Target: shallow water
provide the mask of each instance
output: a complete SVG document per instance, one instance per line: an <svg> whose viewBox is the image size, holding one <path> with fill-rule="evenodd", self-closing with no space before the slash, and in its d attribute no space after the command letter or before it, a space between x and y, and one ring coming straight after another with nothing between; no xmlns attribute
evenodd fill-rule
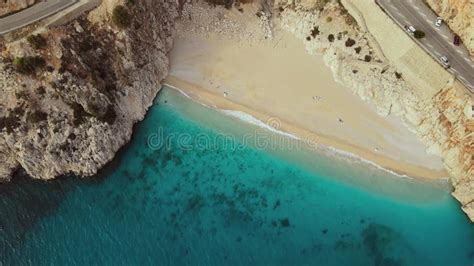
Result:
<svg viewBox="0 0 474 266"><path fill-rule="evenodd" d="M394 176L369 166L313 152L302 146L294 146L296 141L275 143L274 135L230 118L194 103L172 90L164 89L145 119L138 127L131 143L115 161L97 177L85 180L69 177L47 183L29 180L20 176L11 184L0 185L0 231L1 265L54 265L77 264L135 265L142 264L177 265L472 265L474 261L474 228L449 194L451 189L445 184L426 183ZM250 132L253 138L244 145L245 136ZM265 145L255 140L261 137L267 140Z"/></svg>

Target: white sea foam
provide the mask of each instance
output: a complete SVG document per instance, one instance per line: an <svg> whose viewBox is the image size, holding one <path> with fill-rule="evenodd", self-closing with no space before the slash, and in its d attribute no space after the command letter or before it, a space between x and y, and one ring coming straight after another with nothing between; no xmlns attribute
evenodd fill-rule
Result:
<svg viewBox="0 0 474 266"><path fill-rule="evenodd" d="M371 161L349 152L342 150L336 148L332 146L318 144L317 147L320 151L324 149L336 156L340 158L346 158L350 162L356 162L365 163L370 165L376 168L384 171L396 176L400 177L413 179L413 177L398 173L389 169L383 167ZM295 139L302 140L294 135L277 129L260 120L249 114L241 111L229 110L221 110L220 111L229 116L235 117L243 121L260 127L271 131L290 138ZM317 146L313 144L312 147Z"/></svg>
<svg viewBox="0 0 474 266"><path fill-rule="evenodd" d="M257 126L271 131L278 134L294 139L300 139L294 135L277 129L249 114L241 111L231 110L219 109L214 107L213 109L216 109L221 112L229 116L231 116L243 121ZM210 108L209 106L192 98L192 97L182 90L172 85L165 83L164 86L168 87L177 91L189 99L190 99L206 107Z"/></svg>
<svg viewBox="0 0 474 266"><path fill-rule="evenodd" d="M163 86L165 86L175 90L179 92L186 97L192 100L193 100L190 95L189 95L182 90L174 86L167 83L164 83Z"/></svg>
<svg viewBox="0 0 474 266"><path fill-rule="evenodd" d="M241 111L220 109L218 110L229 116L231 116L243 121L257 126L271 131L289 138L296 139L300 139L294 135L277 129L266 123L247 113Z"/></svg>
<svg viewBox="0 0 474 266"><path fill-rule="evenodd" d="M414 179L413 177L403 174L398 173L389 169L383 167L379 165L374 162L364 158L357 155L331 146L318 144L317 146L320 151L321 150L325 150L330 153L340 158L344 158L351 162L356 162L368 164L380 170L382 170L388 173L396 176L405 178ZM274 128L266 123L247 113L240 111L232 110L228 110L218 109L223 113L230 116L237 118L243 121L260 127L271 131L284 136L294 139L301 140L300 138L294 135ZM313 143L312 147L316 146Z"/></svg>
<svg viewBox="0 0 474 266"><path fill-rule="evenodd" d="M366 164L395 176L405 178L414 179L413 177L403 174L401 174L381 166L374 162L352 153L331 146L318 143L311 143L311 147L325 153L330 156L330 155L334 156L338 158L345 159L350 163L359 163ZM197 101L180 89L174 86L167 84L164 85L178 91L186 97L208 108L215 109L229 116L234 117L240 120L281 135L289 138L297 140L301 140L302 139L290 133L279 130L249 114L241 111L233 110L219 109L215 107L211 107L206 105L201 102ZM448 182L448 177L445 179L440 180L440 182Z"/></svg>
<svg viewBox="0 0 474 266"><path fill-rule="evenodd" d="M345 158L352 162L358 161L364 163L368 164L376 168L387 172L390 174L400 177L408 178L413 179L413 177L398 173L391 170L383 167L371 161L349 152L342 150L336 148L332 146L318 144L317 146L320 150L325 149L329 152L341 158ZM247 113L241 111L231 110L221 110L220 111L229 116L235 117L243 121L260 127L271 131L290 138L295 139L302 140L294 135L274 128L266 123Z"/></svg>
<svg viewBox="0 0 474 266"><path fill-rule="evenodd" d="M165 86L169 88L173 89L177 91L183 95L187 98L199 104L208 108L216 109L216 107L214 106L209 106L205 104L202 102L196 100L188 94L179 88L174 86L167 83L164 83L163 86Z"/></svg>
<svg viewBox="0 0 474 266"><path fill-rule="evenodd" d="M384 171L392 175L405 178L414 179L413 177L403 174L398 173L389 169L383 167L379 165L374 162L364 158L352 153L342 150L336 148L332 146L326 146L326 149L328 149L328 152L333 152L336 156L340 158L344 158L349 159L346 161L353 162L358 162L367 164Z"/></svg>
<svg viewBox="0 0 474 266"><path fill-rule="evenodd" d="M344 159L350 163L357 163L369 165L377 169L381 170L394 176L411 179L415 179L414 177L399 173L386 168L370 160L364 158L353 153L348 152L328 145L324 145L318 144L318 149L325 150L325 153L330 156L334 156L338 158ZM444 177L446 178L433 180L432 182L437 182L444 183L449 182L449 177Z"/></svg>

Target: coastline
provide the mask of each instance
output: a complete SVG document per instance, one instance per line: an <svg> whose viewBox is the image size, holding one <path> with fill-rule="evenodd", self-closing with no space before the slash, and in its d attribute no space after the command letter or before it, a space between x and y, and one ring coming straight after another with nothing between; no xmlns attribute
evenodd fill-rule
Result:
<svg viewBox="0 0 474 266"><path fill-rule="evenodd" d="M279 126L276 130L286 134L290 134L310 145L321 145L326 148L333 151L342 157L349 157L371 165L387 172L401 177L410 178L415 178L421 180L434 181L438 180L443 182L449 179L445 171L432 169L413 164L407 164L373 152L332 136L322 134L310 131L304 128L296 126L283 118L278 118ZM178 91L192 100L209 108L214 109L227 115L225 111L231 110L241 112L249 115L263 122L275 118L275 117L267 113L236 103L229 99L214 93L210 92L199 86L180 79L173 76L169 76L164 80L163 85Z"/></svg>
<svg viewBox="0 0 474 266"><path fill-rule="evenodd" d="M99 183L92 179L60 179L50 182L40 182L39 187L28 181L1 197L5 220L11 221L2 233L2 241L8 245L2 260L7 264L27 263L29 258L54 264L69 261L79 264L88 264L97 260L97 256L83 256L100 249L102 262L106 264L119 264L124 261L140 264L144 261L171 261L177 264L210 263L203 254L210 254L211 264L222 265L258 264L284 265L296 261L300 264L350 264L371 265L378 261L380 256L403 260L404 264L432 264L441 261L445 266L454 263L467 264L474 240L469 237L474 229L463 216L446 186L439 186L434 182L398 178L357 163L351 164L304 149L288 152L281 150L282 156L270 149L259 150L249 146L237 150L213 141L210 149L179 149L183 143L178 136L184 134L189 136L190 143L197 143L203 134L215 141L221 135L235 136L238 143L241 135L254 130L273 138L275 134L227 117L215 110L206 107L165 86L158 96L145 119L138 127L121 164ZM161 131L164 139L170 140L170 148L155 149L146 144L149 137ZM29 187L35 200L20 201ZM385 247L376 257L370 252L375 244ZM374 242L373 235L384 234L382 243ZM301 158L305 161L313 161L312 168L299 164ZM52 249L65 256L50 256ZM75 243L78 248L70 252L71 243ZM446 250L446 243L458 243L459 247L450 244ZM346 243L343 248L338 248L341 242ZM119 236L111 239L110 234Z"/></svg>
<svg viewBox="0 0 474 266"><path fill-rule="evenodd" d="M177 24L177 33L173 48L169 54L170 66L169 74L163 83L175 88L194 101L250 123L293 138L293 135L302 140L332 149L343 157L354 158L398 175L430 180L448 180L449 176L440 157L429 153L426 147L418 138L415 132L406 127L404 121L394 114L380 115L378 108L374 104L364 101L349 88L335 78L333 73L335 70L328 66L327 58L321 55L308 53L303 42L276 22L269 26L264 17L254 16L260 7L254 4L244 5L243 11L229 10L222 7L209 7L205 3L185 7L185 15Z"/></svg>

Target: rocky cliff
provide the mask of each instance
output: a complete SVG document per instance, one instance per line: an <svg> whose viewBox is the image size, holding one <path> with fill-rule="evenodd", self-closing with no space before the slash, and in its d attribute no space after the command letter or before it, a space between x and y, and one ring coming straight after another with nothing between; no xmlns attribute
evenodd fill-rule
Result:
<svg viewBox="0 0 474 266"><path fill-rule="evenodd" d="M178 14L178 3L174 1L159 1L145 0L127 1L118 12L114 7L118 5L117 0L104 0L101 6L92 12L64 26L46 31L33 33L26 38L1 43L0 76L0 164L0 177L7 180L13 171L21 166L34 178L50 179L63 174L72 173L86 176L91 175L113 158L115 154L131 137L133 124L142 119L160 87L160 81L167 75L168 63L167 54L172 45L174 21Z"/></svg>
<svg viewBox="0 0 474 266"><path fill-rule="evenodd" d="M425 0L430 7L439 15L446 21L450 28L460 36L466 46L469 50L472 58L474 59L474 1L470 0Z"/></svg>
<svg viewBox="0 0 474 266"><path fill-rule="evenodd" d="M33 0L4 0L0 1L0 17L14 12L17 12L34 4L39 1Z"/></svg>
<svg viewBox="0 0 474 266"><path fill-rule="evenodd" d="M470 109L474 106L474 102L472 96L466 94L465 89L459 82L442 90L434 97L427 102L423 103L423 119L417 127L418 133L428 146L433 149L442 156L446 168L451 176L451 182L455 188L453 195L461 204L464 212L474 221L474 124L473 113Z"/></svg>

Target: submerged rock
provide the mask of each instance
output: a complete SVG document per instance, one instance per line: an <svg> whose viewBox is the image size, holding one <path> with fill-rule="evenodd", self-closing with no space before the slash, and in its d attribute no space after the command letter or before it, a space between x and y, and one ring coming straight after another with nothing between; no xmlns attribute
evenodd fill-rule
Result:
<svg viewBox="0 0 474 266"><path fill-rule="evenodd" d="M290 225L289 219L287 218L283 218L285 219L280 220L280 225L283 227L289 227Z"/></svg>

